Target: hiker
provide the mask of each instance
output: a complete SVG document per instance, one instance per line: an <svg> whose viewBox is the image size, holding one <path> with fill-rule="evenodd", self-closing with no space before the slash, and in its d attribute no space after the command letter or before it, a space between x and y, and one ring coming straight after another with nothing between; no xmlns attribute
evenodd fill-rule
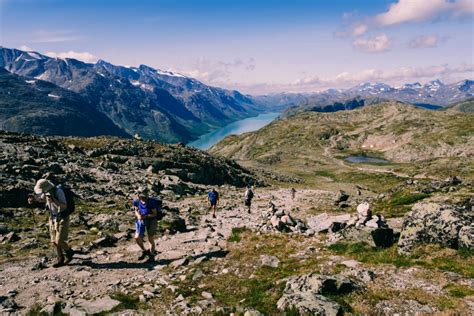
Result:
<svg viewBox="0 0 474 316"><path fill-rule="evenodd" d="M67 243L69 227L69 215L74 209L74 204L72 192L60 186L55 186L51 181L44 179L39 179L34 188L34 194L29 195L28 202L30 204L37 202L45 203L45 209L49 211L49 219L50 241L56 248L58 259L52 266L56 268L69 263L73 258L74 252Z"/></svg>
<svg viewBox="0 0 474 316"><path fill-rule="evenodd" d="M293 186L291 189L291 196L294 201L295 198L296 190Z"/></svg>
<svg viewBox="0 0 474 316"><path fill-rule="evenodd" d="M155 247L154 237L157 231L157 221L159 202L157 199L149 197L147 188L140 187L137 191L137 199L135 199L133 203L135 216L136 217L135 224L136 229L135 238L137 245L141 248L142 252L138 260L142 260L149 256L149 260L153 261L156 254ZM146 231L150 248L148 250L145 248L143 239L145 234Z"/></svg>
<svg viewBox="0 0 474 316"><path fill-rule="evenodd" d="M254 194L250 185L248 185L244 195L244 204L247 208L248 206L248 212L250 215L251 211L251 203L254 196Z"/></svg>
<svg viewBox="0 0 474 316"><path fill-rule="evenodd" d="M208 200L210 203L210 210L214 213L212 213L213 218L216 218L216 207L219 202L219 194L214 188L208 192Z"/></svg>

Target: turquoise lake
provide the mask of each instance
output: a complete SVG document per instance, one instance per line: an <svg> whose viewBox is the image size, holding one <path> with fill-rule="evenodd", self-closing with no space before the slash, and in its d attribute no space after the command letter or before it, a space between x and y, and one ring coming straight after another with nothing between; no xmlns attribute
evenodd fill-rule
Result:
<svg viewBox="0 0 474 316"><path fill-rule="evenodd" d="M267 125L279 116L280 113L265 113L257 116L248 118L231 123L221 128L212 131L208 133L203 135L198 139L186 145L194 147L204 150L208 149L218 142L224 138L229 135L239 135L243 133L248 132L255 131Z"/></svg>

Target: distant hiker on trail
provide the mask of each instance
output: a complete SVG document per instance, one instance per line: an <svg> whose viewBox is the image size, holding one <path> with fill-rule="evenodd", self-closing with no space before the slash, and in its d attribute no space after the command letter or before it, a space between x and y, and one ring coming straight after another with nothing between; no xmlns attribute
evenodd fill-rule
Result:
<svg viewBox="0 0 474 316"><path fill-rule="evenodd" d="M27 203L32 204L36 201L37 202L45 203L45 209L49 211L49 226L51 243L55 246L58 258L52 267L59 267L69 263L73 259L74 251L69 247L67 243L69 227L69 216L74 210L74 204L73 193L67 188L60 185L56 186L50 181L45 179L39 179L34 188L34 194L29 195Z"/></svg>
<svg viewBox="0 0 474 316"><path fill-rule="evenodd" d="M292 187L291 190L291 196L293 200L295 199L296 189Z"/></svg>
<svg viewBox="0 0 474 316"><path fill-rule="evenodd" d="M212 213L213 218L216 218L216 207L219 202L219 194L214 188L208 192L208 200L210 203L210 210L214 213Z"/></svg>
<svg viewBox="0 0 474 316"><path fill-rule="evenodd" d="M248 207L248 212L250 215L251 211L251 206L252 200L254 196L254 191L253 193L252 189L250 185L248 185L244 195L244 205Z"/></svg>
<svg viewBox="0 0 474 316"><path fill-rule="evenodd" d="M148 257L152 261L156 255L154 238L157 231L157 221L159 202L157 199L148 196L148 189L140 187L137 191L137 199L135 199L133 203L136 220L135 223L136 231L135 238L136 242L143 252L137 260L142 260ZM150 246L149 251L145 248L143 239L146 232Z"/></svg>

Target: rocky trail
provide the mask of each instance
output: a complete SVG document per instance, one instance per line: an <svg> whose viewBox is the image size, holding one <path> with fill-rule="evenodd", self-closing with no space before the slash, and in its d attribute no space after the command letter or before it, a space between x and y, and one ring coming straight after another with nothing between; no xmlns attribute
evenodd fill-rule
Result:
<svg viewBox="0 0 474 316"><path fill-rule="evenodd" d="M43 137L4 133L0 137L3 150L0 157L0 314L109 314L125 315L146 314L169 315L268 315L303 314L338 315L345 313L363 314L472 313L474 309L474 243L472 182L469 178L451 177L435 180L406 178L387 188L370 188L358 183L332 183L331 189L321 190L291 181L269 186L265 175L245 169L233 161L180 145L166 145L147 141L110 138L77 138ZM39 205L35 208L26 206L26 199L36 180L52 174L59 183L71 184L78 195L75 212L71 217L69 241L76 253L70 265L55 269L51 267L55 257L48 240L47 216ZM158 224L157 255L154 261L139 261L140 250L134 241L134 217L130 209L135 188L146 185L152 196L161 197L166 215ZM221 198L216 219L209 214L206 193L211 187L218 188ZM244 185L255 184L255 196L250 215L243 205ZM292 197L289 185L296 185L296 197Z"/></svg>
<svg viewBox="0 0 474 316"><path fill-rule="evenodd" d="M330 192L307 190L298 193L298 199L292 201L289 190L265 190L257 196L253 210L250 214L238 203L237 192L230 193L233 203L223 201L215 219L209 214L203 215L197 226L188 226L186 232L160 236L157 240L157 255L155 261L138 262L137 257L142 253L134 241L122 241L93 250L87 253L76 253L74 259L69 265L56 269L48 266L46 257L30 257L0 264L0 297L14 297L13 311L24 312L34 307L42 306L43 311L52 312L56 302L66 301L63 312L80 314L101 312L113 309L119 304L108 296L118 291L126 294L136 288L143 288L145 294L144 302L148 298L154 297L161 292L163 287L174 292L177 288L170 283L180 277L171 271L182 267L210 260L217 260L227 255L226 245L233 228L242 227L255 230L262 221L262 209L266 209L269 200L281 207L290 208L308 199L314 201L315 197L323 199L333 196ZM197 202L202 209L208 207L203 198L192 198L179 203L170 203L174 206L178 205L185 209ZM94 304L95 300L105 298L104 304ZM134 227L130 221L129 231ZM119 233L124 237L125 233Z"/></svg>
<svg viewBox="0 0 474 316"><path fill-rule="evenodd" d="M323 260L318 268L332 270L336 266L343 266L347 268L342 274L333 276L313 274L288 279L286 289L278 303L280 309L295 305L301 312L322 311L328 315L337 314L342 310L340 305L320 294L353 292L357 293L363 288L378 287L387 282L394 284L395 291L418 291L422 289L433 295L445 295L442 284L456 283L469 288L474 287L474 279L466 278L454 273L441 273L444 281L435 283L429 281L428 272L422 268L369 267L360 262L341 255L330 255L326 257L324 248L342 238L367 238L360 234L337 235L339 225L349 222L354 217L349 213L311 215L311 207L344 202L349 198L338 193L319 190L298 190L294 201L288 189L258 189L252 212L248 214L241 203L241 190L231 189L223 194L222 202L215 219L207 212L207 205L204 197L196 196L175 202L169 201L169 208L180 208L179 216L189 221L187 214L195 210L203 212L198 221L187 225L185 231L172 234L161 234L157 240L157 254L155 262L148 261L138 262L140 251L131 238L132 220L124 231L114 235L118 240L109 244L105 242L87 252L76 253L74 260L67 266L56 269L49 267L48 258L32 256L0 263L0 293L4 310L22 314L32 310L41 311L51 314L60 310L64 313L79 315L110 312L126 315L152 310L154 314L207 314L224 310L209 290L205 288L206 280L202 284L203 290L198 288L193 291L201 292L201 300L189 301L183 294L183 286L190 275L205 280L230 273L226 256L233 247L229 241L234 229L245 228L259 235L285 235L304 238L295 249L304 249L291 255L303 262L314 256ZM435 312L440 310L435 306L421 303L415 300L401 300L392 304L388 301L377 306L379 311L388 313L399 311ZM309 226L302 230L283 220L285 215L281 215L279 223L273 224L274 216L268 218L271 208L286 214L294 221L303 217ZM277 253L260 255L261 264L277 268L283 258ZM136 295L139 301L129 311L123 299L130 295ZM391 219L387 221L394 230L401 231L401 219ZM200 266L208 261L212 273L203 275ZM324 287L332 282L343 285L327 293ZM463 308L474 308L474 300L464 300ZM368 197L363 196L348 202L355 205ZM253 309L243 308L241 313L258 313ZM309 289L301 284L323 284ZM327 237L316 233L326 231L330 233ZM308 298L309 293L317 293L316 298ZM81 235L73 237L76 241L81 239Z"/></svg>

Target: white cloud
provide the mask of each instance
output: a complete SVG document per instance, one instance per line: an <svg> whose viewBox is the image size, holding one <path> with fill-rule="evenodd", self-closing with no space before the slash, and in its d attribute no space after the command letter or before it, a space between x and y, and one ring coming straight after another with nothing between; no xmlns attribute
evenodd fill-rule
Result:
<svg viewBox="0 0 474 316"><path fill-rule="evenodd" d="M70 50L72 51L64 52L46 52L45 55L56 58L63 58L61 59L70 58L80 60L89 63L95 63L98 59L98 57L97 57L92 54L88 52L77 52Z"/></svg>
<svg viewBox="0 0 474 316"><path fill-rule="evenodd" d="M445 37L440 37L436 35L421 35L416 37L409 41L408 46L411 48L431 48L439 46L439 45L447 40L447 38Z"/></svg>
<svg viewBox="0 0 474 316"><path fill-rule="evenodd" d="M186 70L180 69L176 71L188 76L196 78L210 84L218 84L222 82L228 81L234 71L242 71L249 72L254 70L256 66L255 59L251 57L247 59L242 59L238 58L231 61L213 61L203 58L196 60L190 69Z"/></svg>
<svg viewBox="0 0 474 316"><path fill-rule="evenodd" d="M430 22L445 19L449 19L462 18L474 14L474 0L399 0L390 4L387 11L371 16L362 17L358 16L354 13L347 13L343 14L341 27L334 33L339 37L359 37L365 34L371 30L413 22Z"/></svg>
<svg viewBox="0 0 474 316"><path fill-rule="evenodd" d="M354 25L352 29L352 35L358 37L356 36L360 36L367 32L368 28L368 25L363 23L359 23L355 25Z"/></svg>
<svg viewBox="0 0 474 316"><path fill-rule="evenodd" d="M446 64L421 67L402 67L391 69L366 69L362 71L354 73L344 72L329 77L313 76L304 77L289 83L263 83L249 84L222 82L221 86L237 88L243 92L253 94L259 94L279 92L313 92L322 91L330 88L343 89L349 88L357 85L363 82L383 82L395 86L410 82L421 81L421 82L436 79L440 79L445 82L454 82L466 79L470 79L474 78L474 64L470 63L462 63L456 66L451 66Z"/></svg>
<svg viewBox="0 0 474 316"><path fill-rule="evenodd" d="M363 52L370 53L377 53L384 52L389 50L392 42L390 38L386 34L382 34L377 36L369 38L360 38L353 41L353 46Z"/></svg>
<svg viewBox="0 0 474 316"><path fill-rule="evenodd" d="M383 26L395 25L408 22L417 22L430 21L445 17L456 17L465 15L474 12L474 5L472 0L459 0L455 1L451 0L399 0L399 1L390 5L388 11L375 16L374 19L377 24Z"/></svg>
<svg viewBox="0 0 474 316"><path fill-rule="evenodd" d="M59 31L55 31L39 30L34 32L33 33L33 38L29 41L32 43L55 43L60 42L75 41L81 39L83 37L72 31L67 30Z"/></svg>

